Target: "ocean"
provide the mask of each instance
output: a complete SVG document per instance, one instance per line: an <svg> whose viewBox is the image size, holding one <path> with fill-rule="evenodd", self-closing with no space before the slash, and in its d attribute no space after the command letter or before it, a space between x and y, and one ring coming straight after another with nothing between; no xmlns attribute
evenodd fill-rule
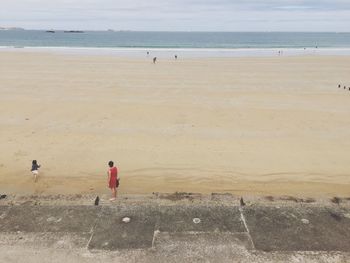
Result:
<svg viewBox="0 0 350 263"><path fill-rule="evenodd" d="M14 48L49 49L63 50L66 52L88 52L93 53L120 54L126 53L136 55L144 54L146 50L155 51L162 55L169 55L175 52L185 55L201 55L215 54L221 56L232 56L267 55L276 54L276 50L285 50L284 54L297 55L306 53L309 54L318 53L334 55L341 54L350 55L350 33L305 33L275 32L162 32L107 31L86 31L79 33L69 33L62 31L48 32L41 30L0 30L0 47L8 49Z"/></svg>

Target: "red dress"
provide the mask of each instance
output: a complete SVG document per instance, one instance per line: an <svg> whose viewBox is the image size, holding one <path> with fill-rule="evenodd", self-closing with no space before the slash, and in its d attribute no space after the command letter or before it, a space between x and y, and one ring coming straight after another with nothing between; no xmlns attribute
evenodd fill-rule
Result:
<svg viewBox="0 0 350 263"><path fill-rule="evenodd" d="M109 184L109 188L116 188L117 186L117 174L118 172L116 167L111 167L109 171L110 171L110 177Z"/></svg>

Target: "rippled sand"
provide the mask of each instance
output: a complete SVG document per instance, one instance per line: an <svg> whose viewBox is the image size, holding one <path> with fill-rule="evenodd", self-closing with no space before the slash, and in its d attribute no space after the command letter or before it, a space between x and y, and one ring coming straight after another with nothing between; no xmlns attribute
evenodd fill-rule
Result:
<svg viewBox="0 0 350 263"><path fill-rule="evenodd" d="M112 159L119 165L121 179L121 192L137 193L185 191L196 192L229 192L239 194L277 195L335 195L350 196L350 90L338 89L337 84L350 86L350 57L292 57L167 60L161 60L154 66L149 59L129 59L113 57L7 52L1 51L0 56L0 146L0 191L16 193L79 193L108 191L106 176L107 162ZM42 166L40 178L35 185L32 180L30 170L32 159L37 159Z"/></svg>

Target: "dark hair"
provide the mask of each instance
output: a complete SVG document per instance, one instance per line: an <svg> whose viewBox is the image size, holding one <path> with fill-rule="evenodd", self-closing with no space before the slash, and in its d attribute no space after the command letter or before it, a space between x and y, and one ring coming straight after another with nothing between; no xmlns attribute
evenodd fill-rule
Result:
<svg viewBox="0 0 350 263"><path fill-rule="evenodd" d="M113 167L114 163L113 161L109 161L108 163L109 167Z"/></svg>
<svg viewBox="0 0 350 263"><path fill-rule="evenodd" d="M37 160L33 160L32 162L33 166L35 164L37 164Z"/></svg>

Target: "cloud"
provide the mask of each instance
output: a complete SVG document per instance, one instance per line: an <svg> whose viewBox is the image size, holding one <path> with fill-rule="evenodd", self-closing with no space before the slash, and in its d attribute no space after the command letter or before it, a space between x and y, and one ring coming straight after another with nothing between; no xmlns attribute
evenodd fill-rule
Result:
<svg viewBox="0 0 350 263"><path fill-rule="evenodd" d="M347 31L350 26L349 20L350 14L350 0L244 0L127 0L38 0L2 0L0 12L0 26L17 26L40 29L47 28L65 29L69 28L86 29L105 29L109 28L139 30L196 30L203 31L207 30L214 31Z"/></svg>

